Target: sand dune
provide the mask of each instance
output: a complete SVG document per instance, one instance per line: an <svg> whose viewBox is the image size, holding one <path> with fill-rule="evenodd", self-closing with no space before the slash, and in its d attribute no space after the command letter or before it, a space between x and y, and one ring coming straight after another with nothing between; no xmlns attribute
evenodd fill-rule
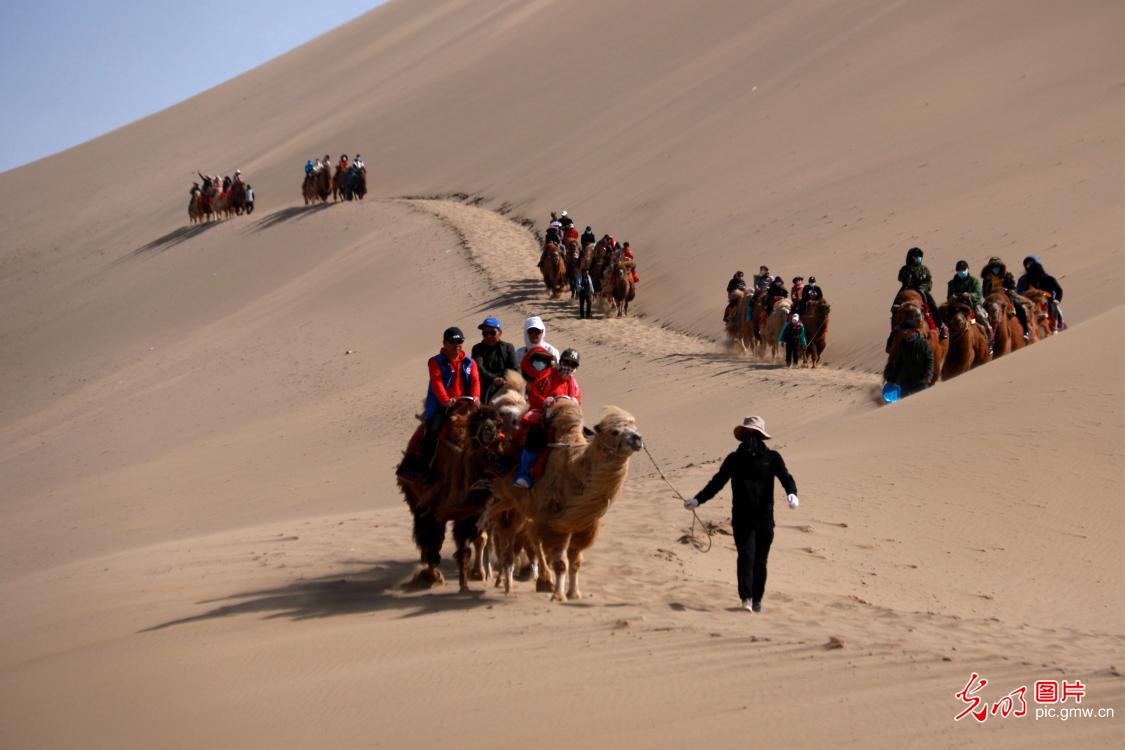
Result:
<svg viewBox="0 0 1125 750"><path fill-rule="evenodd" d="M1041 678L1086 681L1086 706L1124 708L1120 493L1125 445L1120 172L1125 145L1120 4L712 3L658 7L619 2L394 2L201 96L62 154L0 175L0 377L0 700L0 736L5 747L368 746L572 746L576 735L597 746L895 745L1120 745L1120 719L952 721L970 672L987 675L986 700ZM680 541L691 520L643 452L588 559L585 601L553 607L526 582L507 598L478 582L475 595L402 590L417 557L392 472L424 391L423 364L450 323L471 331L487 313L500 316L512 341L526 315L543 314L553 343L580 347L587 414L614 403L633 412L651 453L680 493L698 492L732 444L730 429L747 412L763 414L800 486L801 509L779 508L765 614L735 612L731 537L718 533L707 555ZM957 260L1039 253L1065 286L1070 331L893 406L878 407L879 374L895 273L908 246L920 243L940 283ZM787 275L816 273L834 307L825 369L795 371L729 354L718 339L722 289L732 270L765 263ZM548 301L535 277L535 238L516 221L560 208L637 246L642 280L634 319L579 321L569 300ZM305 158L361 150L370 166L372 195L363 203L304 208L297 188ZM195 168L227 173L238 167L259 192L256 214L194 229L186 226L185 196ZM730 505L723 494L699 513L725 529Z"/></svg>

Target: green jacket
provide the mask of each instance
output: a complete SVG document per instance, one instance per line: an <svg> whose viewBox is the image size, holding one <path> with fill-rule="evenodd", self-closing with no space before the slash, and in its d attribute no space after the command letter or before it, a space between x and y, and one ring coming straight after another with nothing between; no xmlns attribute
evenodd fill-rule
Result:
<svg viewBox="0 0 1125 750"><path fill-rule="evenodd" d="M964 293L969 293L973 306L980 306L983 302L983 297L981 281L976 277L970 274L963 278L956 275L948 282L947 289L947 298L959 297Z"/></svg>
<svg viewBox="0 0 1125 750"><path fill-rule="evenodd" d="M902 285L901 289L913 289L926 294L930 294L932 289L932 276L928 268L923 264L917 265L903 265L900 270L898 275L898 279Z"/></svg>

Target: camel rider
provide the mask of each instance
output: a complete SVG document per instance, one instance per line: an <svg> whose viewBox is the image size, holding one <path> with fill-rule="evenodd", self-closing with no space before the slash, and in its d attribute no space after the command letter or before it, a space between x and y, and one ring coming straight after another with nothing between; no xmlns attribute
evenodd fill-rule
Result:
<svg viewBox="0 0 1125 750"><path fill-rule="evenodd" d="M524 368L524 360L528 351L536 347L541 347L547 350L557 361L559 354L558 349L545 341L545 324L539 316L533 316L526 319L524 325L524 346L518 348L516 352L516 359L520 364L520 368L526 380L530 382L536 379L536 374Z"/></svg>
<svg viewBox="0 0 1125 750"><path fill-rule="evenodd" d="M313 159L308 159L305 166L305 172L306 176L311 175L316 169ZM319 162L319 160L316 161Z"/></svg>
<svg viewBox="0 0 1125 750"><path fill-rule="evenodd" d="M232 184L242 184L243 180L242 179L240 170L236 169L232 180Z"/></svg>
<svg viewBox="0 0 1125 750"><path fill-rule="evenodd" d="M357 169L365 169L365 164L360 154L357 153L354 158L352 164Z"/></svg>
<svg viewBox="0 0 1125 750"><path fill-rule="evenodd" d="M557 227L551 226L546 230L544 242L545 244L550 243L561 244L561 239L559 230ZM540 267L542 264L542 259L540 262Z"/></svg>
<svg viewBox="0 0 1125 750"><path fill-rule="evenodd" d="M539 456L546 447L549 435L546 412L557 398L566 398L581 402L581 390L573 374L579 364L579 353L571 348L564 350L556 366L554 357L546 348L534 347L527 354L524 361L530 370L537 372L537 377L530 385L528 391L529 409L521 420L521 428L525 431L526 437L520 459L519 467L513 482L516 487L530 488L533 483L531 474Z"/></svg>
<svg viewBox="0 0 1125 750"><path fill-rule="evenodd" d="M482 334L482 341L472 346L471 355L479 368L484 396L483 401L487 404L495 390L505 384L504 376L507 370L518 370L519 364L512 344L501 340L502 328L499 319L489 315L478 327Z"/></svg>
<svg viewBox="0 0 1125 750"><path fill-rule="evenodd" d="M559 216L559 222L564 229L572 227L574 223L572 218L568 214L567 210L562 210Z"/></svg>
<svg viewBox="0 0 1125 750"><path fill-rule="evenodd" d="M911 319L903 323L900 330L902 338L886 382L900 385L902 397L907 396L929 387L934 375L934 354L928 338L920 334L918 321Z"/></svg>
<svg viewBox="0 0 1125 750"><path fill-rule="evenodd" d="M192 200L195 200L201 192L200 184L196 181L193 181L191 189L189 193Z"/></svg>
<svg viewBox="0 0 1125 750"><path fill-rule="evenodd" d="M783 279L779 276L774 278L768 290L765 303L765 311L767 314L773 311L774 306L778 300L788 298L789 296L788 290L785 289Z"/></svg>
<svg viewBox="0 0 1125 750"><path fill-rule="evenodd" d="M222 182L222 190L224 194L230 189L232 182L230 176L224 176Z"/></svg>
<svg viewBox="0 0 1125 750"><path fill-rule="evenodd" d="M760 416L749 416L734 428L734 435L739 444L738 449L727 455L718 471L698 494L684 501L684 508L691 510L710 500L730 481L733 499L731 516L733 536L737 551L737 587L742 606L748 611L760 614L767 574L768 554L773 541L775 525L773 495L774 479L780 482L786 493L789 507L794 510L799 507L796 484L779 453L768 448L764 441L771 439Z"/></svg>
<svg viewBox="0 0 1125 750"><path fill-rule="evenodd" d="M1018 281L1016 288L1018 294L1024 294L1031 289L1036 289L1050 294L1049 304L1052 317L1055 323L1055 331L1065 330L1066 326L1063 317L1061 308L1058 304L1062 299L1063 291L1056 278L1046 272L1037 256L1028 256L1022 261L1025 272Z"/></svg>
<svg viewBox="0 0 1125 750"><path fill-rule="evenodd" d="M348 168L349 164L348 157L346 154L342 154L339 159L337 166L341 172L346 172Z"/></svg>
<svg viewBox="0 0 1125 750"><path fill-rule="evenodd" d="M445 423L449 408L456 399L466 396L479 401L480 393L479 371L474 361L463 352L464 335L458 327L450 327L444 331L441 351L428 361L429 384L426 396L423 418L425 429L420 456L411 464L405 458L399 473L406 478L428 482L434 479L432 464L441 430Z"/></svg>
<svg viewBox="0 0 1125 750"><path fill-rule="evenodd" d="M807 284L804 285L800 298L795 298L796 307L795 308L799 314L804 315L810 302L823 300L823 293L821 289L817 284L815 276L810 276Z"/></svg>
<svg viewBox="0 0 1125 750"><path fill-rule="evenodd" d="M994 333L986 312L983 307L983 295L980 281L969 273L967 260L959 260L955 267L955 274L947 284L947 299L956 299L964 302L972 308L976 321L982 325L988 333L990 342L994 342Z"/></svg>
<svg viewBox="0 0 1125 750"><path fill-rule="evenodd" d="M208 176L203 175L202 173L197 171L197 175L198 174L202 182L202 189L205 193L209 191L212 187L212 179Z"/></svg>
<svg viewBox="0 0 1125 750"><path fill-rule="evenodd" d="M928 268L923 264L923 251L916 246L907 251L905 264L900 268L898 276L901 286L899 291L910 289L916 291L922 295L928 308L926 312L927 320L935 330L939 330L939 339L944 340L948 335L948 330L940 319L937 306L931 294L932 286L932 275Z"/></svg>
<svg viewBox="0 0 1125 750"><path fill-rule="evenodd" d="M770 274L767 266L761 265L759 274L753 276L753 284L755 293L763 293L768 290L774 281L774 277Z"/></svg>
<svg viewBox="0 0 1125 750"><path fill-rule="evenodd" d="M804 278L801 276L795 276L792 281L792 285L790 291L790 299L792 300L795 311L803 295L805 284Z"/></svg>
<svg viewBox="0 0 1125 750"><path fill-rule="evenodd" d="M736 306L736 292L740 292L744 295L747 289L747 285L744 278L744 272L740 270L733 275L727 286L728 303L724 311L723 318L724 323L728 322L733 314Z"/></svg>
<svg viewBox="0 0 1125 750"><path fill-rule="evenodd" d="M581 246L584 247L588 245L592 245L596 243L596 236L592 231L592 227L587 226L581 237Z"/></svg>
<svg viewBox="0 0 1125 750"><path fill-rule="evenodd" d="M1004 292L1011 302L1023 331L1025 341L1030 340L1030 328L1026 309L1016 294L1016 283L1012 274L1007 271L1005 263L998 256L991 256L981 271L983 297L987 297L994 293Z"/></svg>

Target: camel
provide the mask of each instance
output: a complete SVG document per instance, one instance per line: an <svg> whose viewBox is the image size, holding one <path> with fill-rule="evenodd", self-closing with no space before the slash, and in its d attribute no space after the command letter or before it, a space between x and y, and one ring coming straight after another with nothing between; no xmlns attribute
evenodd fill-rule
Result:
<svg viewBox="0 0 1125 750"><path fill-rule="evenodd" d="M929 385L934 385L938 380L948 348L948 340L941 340L939 332L931 328L925 319L925 297L916 291L907 289L899 292L892 306L891 334L887 346L888 359L884 371L884 379L887 378L893 364L901 339L898 333L902 324L908 320L914 320L919 323L921 333L929 339L934 356L934 372Z"/></svg>
<svg viewBox="0 0 1125 750"><path fill-rule="evenodd" d="M229 211L237 215L241 215L246 207L246 196L245 185L241 182L233 182L229 190L228 201Z"/></svg>
<svg viewBox="0 0 1125 750"><path fill-rule="evenodd" d="M984 363L991 361L992 356L989 349L988 335L982 324L970 320L972 308L966 304L952 299L939 308L939 313L950 329L947 352L941 370L942 380L948 380Z"/></svg>
<svg viewBox="0 0 1125 750"><path fill-rule="evenodd" d="M324 203L332 191L332 182L330 172L331 168L326 166L319 170L306 174L302 186L302 193L306 206L319 200Z"/></svg>
<svg viewBox="0 0 1125 750"><path fill-rule="evenodd" d="M496 458L496 443L501 438L498 413L492 406L479 406L471 399L464 398L454 401L450 408L445 437L439 441L433 465L438 477L437 482L426 484L398 476L397 481L414 518L413 536L421 554L421 561L425 566L414 577L412 584L422 586L436 586L444 582L440 569L440 551L444 540L446 524L452 521L460 588L463 593L469 591L471 548L475 541L481 543L478 522L489 496L470 492L474 484L485 476L485 470Z"/></svg>
<svg viewBox="0 0 1125 750"><path fill-rule="evenodd" d="M580 598L579 577L584 551L595 541L602 519L618 496L627 476L630 456L644 447L633 417L617 407L608 407L588 443L583 431L581 407L575 401L561 400L552 407L553 449L547 460L545 472L530 489L516 488L512 483L514 472L492 480L489 484L495 499L488 516L512 510L527 520L528 528L555 572L555 583L552 600L561 602ZM509 582L512 573L510 562L500 572Z"/></svg>
<svg viewBox="0 0 1125 750"><path fill-rule="evenodd" d="M309 172L305 176L302 185L302 194L304 201L304 205L309 205L317 200L317 174Z"/></svg>
<svg viewBox="0 0 1125 750"><path fill-rule="evenodd" d="M984 306L994 333L993 350L993 357L997 358L1026 347L1030 342L1023 339L1023 329L1019 322L1011 300L1006 292L994 292L984 299Z"/></svg>
<svg viewBox="0 0 1125 750"><path fill-rule="evenodd" d="M787 298L781 298L774 303L774 307L768 316L763 334L764 342L768 344L771 359L776 361L779 357L779 343L778 338L785 323L791 315L791 301Z"/></svg>
<svg viewBox="0 0 1125 750"><path fill-rule="evenodd" d="M753 297L742 290L735 289L728 297L733 304L734 308L730 317L725 324L728 337L732 343L737 342L741 347L744 354L748 352L754 340L753 335Z"/></svg>
<svg viewBox="0 0 1125 750"><path fill-rule="evenodd" d="M192 193L188 205L188 213L190 224L202 223L206 217L201 204L203 199L201 191L200 193Z"/></svg>
<svg viewBox="0 0 1125 750"><path fill-rule="evenodd" d="M549 242L545 246L541 257L540 266L545 285L552 298L558 298L565 287L567 282L567 273L562 251L557 243Z"/></svg>
<svg viewBox="0 0 1125 750"><path fill-rule="evenodd" d="M1055 320L1050 306L1051 296L1048 292L1032 288L1028 290L1023 296L1016 298L1027 302L1029 327L1031 331L1032 342L1046 338L1054 334L1056 330Z"/></svg>
<svg viewBox="0 0 1125 750"><path fill-rule="evenodd" d="M826 346L830 308L829 303L823 299L809 301L802 319L808 333L808 345L804 353L804 361L814 368L818 365Z"/></svg>
<svg viewBox="0 0 1125 750"><path fill-rule="evenodd" d="M595 245L592 243L587 243L582 248L580 254L578 267L580 272L588 271L592 269L593 253Z"/></svg>
<svg viewBox="0 0 1125 750"><path fill-rule="evenodd" d="M611 287L611 297L618 317L628 317L629 302L635 299L635 284L633 280L633 272L635 265L633 261L622 260L613 268L613 279Z"/></svg>

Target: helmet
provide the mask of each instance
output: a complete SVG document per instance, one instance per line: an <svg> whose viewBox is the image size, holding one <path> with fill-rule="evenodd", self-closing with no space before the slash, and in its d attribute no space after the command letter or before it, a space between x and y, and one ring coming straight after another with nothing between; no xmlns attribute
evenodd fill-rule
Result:
<svg viewBox="0 0 1125 750"><path fill-rule="evenodd" d="M560 362L573 362L574 367L577 367L580 363L580 359L578 351L573 348L566 348L561 354L559 360Z"/></svg>

